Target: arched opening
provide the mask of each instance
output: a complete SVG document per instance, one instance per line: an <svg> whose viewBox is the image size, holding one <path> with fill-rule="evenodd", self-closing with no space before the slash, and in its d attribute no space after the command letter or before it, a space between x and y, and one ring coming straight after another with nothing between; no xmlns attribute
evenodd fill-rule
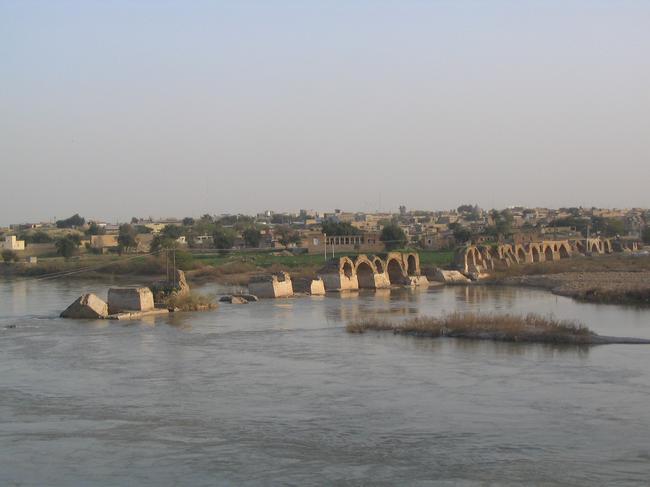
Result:
<svg viewBox="0 0 650 487"><path fill-rule="evenodd" d="M599 253L599 248L597 242L593 242L591 246L590 252L591 251L593 253Z"/></svg>
<svg viewBox="0 0 650 487"><path fill-rule="evenodd" d="M476 261L475 250L470 248L467 255L467 260L468 266L472 267L473 266L475 267L477 262Z"/></svg>
<svg viewBox="0 0 650 487"><path fill-rule="evenodd" d="M570 255L566 245L561 245L559 248L559 254L561 259L567 258L571 256Z"/></svg>
<svg viewBox="0 0 650 487"><path fill-rule="evenodd" d="M533 262L540 262L541 258L540 257L540 253L538 247L535 246L531 248L531 250L532 258Z"/></svg>
<svg viewBox="0 0 650 487"><path fill-rule="evenodd" d="M547 246L544 252L545 261L553 261L553 255L554 257L553 249L551 246Z"/></svg>
<svg viewBox="0 0 650 487"><path fill-rule="evenodd" d="M348 278L352 278L353 274L353 269L351 263L346 261L343 266L343 271L344 275Z"/></svg>
<svg viewBox="0 0 650 487"><path fill-rule="evenodd" d="M517 254L518 260L521 264L522 263L526 262L526 254L523 248L520 247L517 251Z"/></svg>
<svg viewBox="0 0 650 487"><path fill-rule="evenodd" d="M417 270L416 259L414 255L409 255L407 259L407 274L412 276L417 274Z"/></svg>
<svg viewBox="0 0 650 487"><path fill-rule="evenodd" d="M402 284L404 281L404 277L402 267L398 261L394 259L390 259L387 265L387 269L389 280L391 284Z"/></svg>
<svg viewBox="0 0 650 487"><path fill-rule="evenodd" d="M472 261L474 266L474 270L476 270L480 264L482 260L482 256L477 248L473 248L475 249L472 249Z"/></svg>
<svg viewBox="0 0 650 487"><path fill-rule="evenodd" d="M378 273L383 273L384 271L383 263L382 263L381 259L378 258L374 260L374 264L376 268Z"/></svg>
<svg viewBox="0 0 650 487"><path fill-rule="evenodd" d="M359 288L370 289L376 288L373 269L371 267L368 262L360 262L357 266L357 276L358 280Z"/></svg>

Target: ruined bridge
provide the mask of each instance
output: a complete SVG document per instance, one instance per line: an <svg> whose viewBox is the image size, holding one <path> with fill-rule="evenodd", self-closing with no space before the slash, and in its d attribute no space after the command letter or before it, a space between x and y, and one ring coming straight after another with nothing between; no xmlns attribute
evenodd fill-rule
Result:
<svg viewBox="0 0 650 487"><path fill-rule="evenodd" d="M394 285L411 286L417 286L429 284L427 278L421 274L419 255L413 252L391 252L386 254L368 255L363 254L349 257L348 256L332 259L318 272L327 291L345 291L363 289L378 289L390 287Z"/></svg>
<svg viewBox="0 0 650 487"><path fill-rule="evenodd" d="M524 264L536 262L555 261L578 255L593 254L607 254L617 252L628 252L637 251L639 247L637 241L618 239L604 239L599 238L556 240L546 240L524 244L469 245L458 248L455 254L454 261L455 267L466 274L480 274L492 270L509 267L514 264Z"/></svg>

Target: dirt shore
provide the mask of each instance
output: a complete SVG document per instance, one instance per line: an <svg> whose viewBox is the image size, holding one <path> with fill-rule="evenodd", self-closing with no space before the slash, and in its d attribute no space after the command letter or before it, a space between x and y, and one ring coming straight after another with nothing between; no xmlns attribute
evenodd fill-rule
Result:
<svg viewBox="0 0 650 487"><path fill-rule="evenodd" d="M582 301L617 304L629 304L650 306L650 271L631 272L627 271L606 271L602 272L568 272L553 274L514 276L492 281L495 283L507 285L535 287L549 290L555 294L571 297Z"/></svg>

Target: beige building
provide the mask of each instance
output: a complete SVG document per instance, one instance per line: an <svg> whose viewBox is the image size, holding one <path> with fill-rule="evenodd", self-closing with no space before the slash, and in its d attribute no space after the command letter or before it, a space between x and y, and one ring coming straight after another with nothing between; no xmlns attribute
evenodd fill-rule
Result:
<svg viewBox="0 0 650 487"><path fill-rule="evenodd" d="M324 253L326 246L328 252L355 252L376 253L384 251L384 244L380 241L378 233L365 233L361 235L333 236L327 235L326 237L319 231L306 231L301 233L302 240L300 247L306 248L309 253Z"/></svg>
<svg viewBox="0 0 650 487"><path fill-rule="evenodd" d="M20 251L25 250L25 240L17 240L17 237L14 235L5 237L5 239L2 243L2 249L5 250Z"/></svg>
<svg viewBox="0 0 650 487"><path fill-rule="evenodd" d="M113 248L117 248L119 244L118 241L118 235L92 235L90 243L91 248L101 250Z"/></svg>

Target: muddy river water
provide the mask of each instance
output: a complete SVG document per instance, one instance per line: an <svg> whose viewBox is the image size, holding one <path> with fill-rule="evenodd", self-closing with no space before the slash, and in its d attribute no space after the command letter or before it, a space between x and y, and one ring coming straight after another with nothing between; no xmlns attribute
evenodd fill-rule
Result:
<svg viewBox="0 0 650 487"><path fill-rule="evenodd" d="M178 314L135 322L63 320L57 314L86 289L105 297L107 285L80 281L0 281L0 485L101 486L126 485L443 485L647 485L650 481L650 346L608 345L585 348L424 339L383 334L348 335L344 329L346 321L372 313L398 317L458 310L533 312L580 320L601 334L650 338L650 310L579 303L538 290L488 287L451 287L264 301L247 305L223 305L215 312ZM217 286L204 286L203 292L221 292Z"/></svg>

